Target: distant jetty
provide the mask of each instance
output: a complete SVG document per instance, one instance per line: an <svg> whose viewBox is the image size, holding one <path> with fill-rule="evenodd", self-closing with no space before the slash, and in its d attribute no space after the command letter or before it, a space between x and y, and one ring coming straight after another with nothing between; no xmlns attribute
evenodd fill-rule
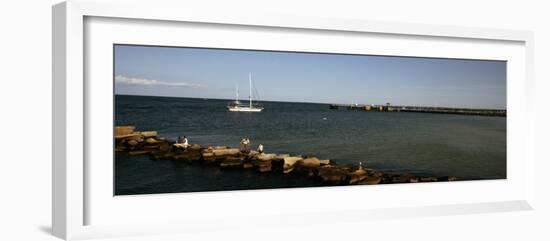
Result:
<svg viewBox="0 0 550 241"><path fill-rule="evenodd" d="M411 112L428 113L449 114L468 115L491 116L506 117L506 110L498 109L484 109L462 108L438 107L407 106L393 106L388 103L385 105L376 105L354 104L347 105L343 104L330 104L329 107L331 109L338 109L355 110L368 111L391 112Z"/></svg>
<svg viewBox="0 0 550 241"><path fill-rule="evenodd" d="M175 142L159 136L157 131L136 131L135 126L115 126L115 152L124 153L130 156L148 155L153 160L164 160L179 161L190 165L217 166L221 169L247 169L254 170L259 174L269 172L279 172L290 177L298 175L314 179L327 186L340 185L352 185L377 184L430 182L445 181L454 181L458 178L451 176L434 177L430 176L415 176L407 173L395 174L385 173L368 168L361 165L340 165L330 160L326 160L311 156L268 153L259 153L255 151L245 151L227 146L203 147L198 144L190 144L187 149L178 148L173 145Z"/></svg>

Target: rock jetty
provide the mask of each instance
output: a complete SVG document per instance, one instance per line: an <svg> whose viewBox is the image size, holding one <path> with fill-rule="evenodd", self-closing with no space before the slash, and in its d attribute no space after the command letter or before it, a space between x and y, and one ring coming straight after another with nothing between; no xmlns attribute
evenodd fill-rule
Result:
<svg viewBox="0 0 550 241"><path fill-rule="evenodd" d="M385 173L361 166L347 165L340 165L330 160L325 160L310 156L296 156L288 154L260 153L253 151L245 151L227 146L204 147L198 144L190 144L187 149L178 148L173 145L175 141L160 137L157 131L137 131L134 126L115 126L115 151L125 153L130 156L147 155L153 160L166 160L179 161L193 165L205 165L218 166L222 169L230 168L235 169L253 169L260 173L273 172L279 172L289 176L298 175L314 178L325 185L364 185L398 183L432 182L443 181L454 181L458 179L452 176L434 177L428 176L418 177L407 173L401 174Z"/></svg>

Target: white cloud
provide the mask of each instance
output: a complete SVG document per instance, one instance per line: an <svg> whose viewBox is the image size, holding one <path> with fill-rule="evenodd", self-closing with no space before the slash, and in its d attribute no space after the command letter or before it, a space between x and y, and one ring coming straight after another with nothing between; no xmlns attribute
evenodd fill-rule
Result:
<svg viewBox="0 0 550 241"><path fill-rule="evenodd" d="M130 77L122 75L116 75L115 78L115 83L134 85L156 86L165 86L186 87L205 87L204 85L191 83L179 82L169 82L152 79L149 79Z"/></svg>

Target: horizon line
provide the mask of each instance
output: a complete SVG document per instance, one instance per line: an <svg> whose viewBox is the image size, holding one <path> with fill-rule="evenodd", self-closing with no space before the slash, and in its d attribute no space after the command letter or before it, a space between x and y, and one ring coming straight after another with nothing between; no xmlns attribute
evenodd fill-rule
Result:
<svg viewBox="0 0 550 241"><path fill-rule="evenodd" d="M336 103L318 102L296 101L272 100L256 100L256 102L271 102L294 103L316 104L335 105L348 105L350 106L357 105L386 106L386 103L381 104L349 103ZM115 92L114 96L134 96L151 97L174 98L184 98L191 99L216 100L220 100L233 101L234 99L213 98L199 97L188 97L178 96L156 95L147 95L125 94L116 94ZM466 109L477 110L507 110L507 108L483 108L461 107L437 106L410 105L390 105L391 106L398 106L419 107L442 108ZM243 99L244 100L248 101L249 100Z"/></svg>

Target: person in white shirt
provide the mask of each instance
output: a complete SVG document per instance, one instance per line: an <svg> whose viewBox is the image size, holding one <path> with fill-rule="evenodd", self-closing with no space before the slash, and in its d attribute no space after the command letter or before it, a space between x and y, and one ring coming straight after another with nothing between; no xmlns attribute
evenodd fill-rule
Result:
<svg viewBox="0 0 550 241"><path fill-rule="evenodd" d="M186 136L182 137L184 138L178 137L178 138L175 144L174 143L174 147L179 148L183 148L185 152L186 151L189 145L189 144L188 140Z"/></svg>
<svg viewBox="0 0 550 241"><path fill-rule="evenodd" d="M245 138L242 138L240 142L240 151L243 152L245 151L245 141L246 143Z"/></svg>
<svg viewBox="0 0 550 241"><path fill-rule="evenodd" d="M250 139L246 138L245 137L244 144L244 148L246 152L249 152L250 150Z"/></svg>
<svg viewBox="0 0 550 241"><path fill-rule="evenodd" d="M263 145L261 144L260 143L258 147L258 151L261 155L263 152Z"/></svg>
<svg viewBox="0 0 550 241"><path fill-rule="evenodd" d="M183 141L183 143L182 143L185 150L186 150L189 145L189 144L188 140L186 136L184 136Z"/></svg>

